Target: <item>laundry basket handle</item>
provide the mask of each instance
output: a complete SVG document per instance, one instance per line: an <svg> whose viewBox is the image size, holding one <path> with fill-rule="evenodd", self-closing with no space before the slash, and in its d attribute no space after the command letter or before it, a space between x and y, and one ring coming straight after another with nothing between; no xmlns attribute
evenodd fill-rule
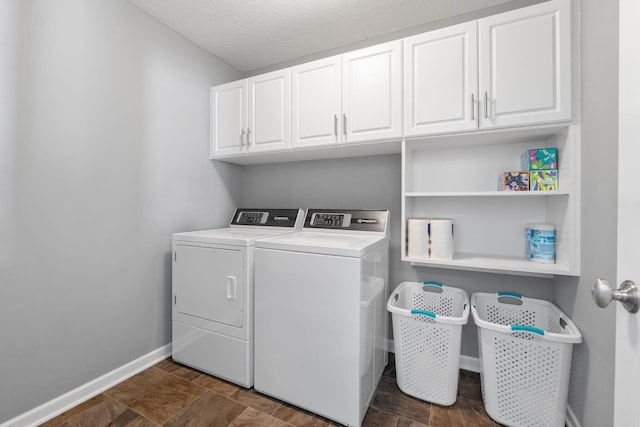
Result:
<svg viewBox="0 0 640 427"><path fill-rule="evenodd" d="M533 327L524 325L520 325L512 324L511 326L511 330L514 331L518 331L529 332L544 336L545 332L543 329Z"/></svg>
<svg viewBox="0 0 640 427"><path fill-rule="evenodd" d="M411 314L416 315L424 315L435 319L436 318L436 314L430 311L416 309L412 309L411 312Z"/></svg>
<svg viewBox="0 0 640 427"><path fill-rule="evenodd" d="M433 281L424 281L421 283L425 286L435 286L441 288L443 287L443 284L439 282Z"/></svg>
<svg viewBox="0 0 640 427"><path fill-rule="evenodd" d="M524 297L522 295L514 292L510 292L504 291L503 292L499 292L497 293L498 297L511 297L521 299Z"/></svg>
<svg viewBox="0 0 640 427"><path fill-rule="evenodd" d="M424 282L422 282L423 285L428 286L436 286L440 288L444 286L443 284L439 282L435 282L432 280L428 280Z"/></svg>

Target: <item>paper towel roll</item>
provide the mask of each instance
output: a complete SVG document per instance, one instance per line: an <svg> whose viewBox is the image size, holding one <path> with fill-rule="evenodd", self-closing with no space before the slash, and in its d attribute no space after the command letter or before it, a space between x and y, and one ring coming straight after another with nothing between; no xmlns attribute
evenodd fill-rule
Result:
<svg viewBox="0 0 640 427"><path fill-rule="evenodd" d="M429 220L429 243L430 259L436 259L449 260L453 259L454 248L453 243L453 220L444 218L434 218Z"/></svg>
<svg viewBox="0 0 640 427"><path fill-rule="evenodd" d="M430 246L430 259L450 260L453 259L453 239L443 239L441 240L431 241Z"/></svg>
<svg viewBox="0 0 640 427"><path fill-rule="evenodd" d="M409 218L407 226L407 255L411 258L428 258L429 254L429 243L428 230L429 220L425 218Z"/></svg>

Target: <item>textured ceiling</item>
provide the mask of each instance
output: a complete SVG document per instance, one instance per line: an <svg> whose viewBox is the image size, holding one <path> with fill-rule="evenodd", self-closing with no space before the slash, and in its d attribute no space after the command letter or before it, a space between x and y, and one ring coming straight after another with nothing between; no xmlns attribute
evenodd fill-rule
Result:
<svg viewBox="0 0 640 427"><path fill-rule="evenodd" d="M392 33L405 29L507 3L514 0L127 0L236 68L245 72Z"/></svg>

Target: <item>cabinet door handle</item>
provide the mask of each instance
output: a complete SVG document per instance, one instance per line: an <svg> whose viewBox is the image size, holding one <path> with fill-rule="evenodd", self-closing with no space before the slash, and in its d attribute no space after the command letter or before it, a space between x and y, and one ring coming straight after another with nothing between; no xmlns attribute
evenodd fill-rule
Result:
<svg viewBox="0 0 640 427"><path fill-rule="evenodd" d="M471 119L474 120L475 120L475 98L473 92L471 95Z"/></svg>
<svg viewBox="0 0 640 427"><path fill-rule="evenodd" d="M337 115L334 114L334 134L337 138L337 130L338 120Z"/></svg>
<svg viewBox="0 0 640 427"><path fill-rule="evenodd" d="M484 116L485 118L489 118L488 109L488 93L489 92L485 91L484 98Z"/></svg>
<svg viewBox="0 0 640 427"><path fill-rule="evenodd" d="M251 137L250 139L251 129L249 128L247 128L247 133L246 138L247 142L247 146L248 148L251 143Z"/></svg>
<svg viewBox="0 0 640 427"><path fill-rule="evenodd" d="M347 130L347 120L346 115L347 114L343 113L343 134L345 137L346 140Z"/></svg>
<svg viewBox="0 0 640 427"><path fill-rule="evenodd" d="M245 139L244 141L245 133L246 133L245 129L242 129L241 132L240 141L241 147L245 145Z"/></svg>

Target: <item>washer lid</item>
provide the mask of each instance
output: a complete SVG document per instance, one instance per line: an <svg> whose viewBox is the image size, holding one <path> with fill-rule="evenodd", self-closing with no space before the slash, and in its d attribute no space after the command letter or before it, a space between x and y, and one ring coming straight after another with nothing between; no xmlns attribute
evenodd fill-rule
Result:
<svg viewBox="0 0 640 427"><path fill-rule="evenodd" d="M236 246L245 246L243 247L253 246L258 239L276 236L285 233L291 233L292 231L277 229L268 229L254 227L250 228L228 228L176 233L173 234L173 240L180 242L205 243L212 244L222 244Z"/></svg>
<svg viewBox="0 0 640 427"><path fill-rule="evenodd" d="M317 232L303 231L264 239L257 241L255 245L258 248L272 249L297 252L332 255L350 257L362 257L372 248L383 242L388 241L388 237L384 236L346 233L325 233Z"/></svg>

